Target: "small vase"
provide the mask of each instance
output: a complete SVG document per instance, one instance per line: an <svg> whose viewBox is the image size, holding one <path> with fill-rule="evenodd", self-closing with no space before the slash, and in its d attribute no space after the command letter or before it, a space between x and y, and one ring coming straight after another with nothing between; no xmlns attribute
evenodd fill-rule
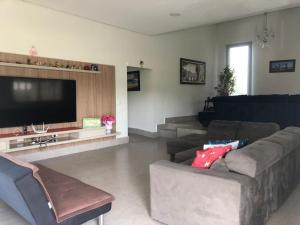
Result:
<svg viewBox="0 0 300 225"><path fill-rule="evenodd" d="M110 121L108 121L105 123L106 133L107 134L111 134L112 128L113 128L112 124L114 124Z"/></svg>

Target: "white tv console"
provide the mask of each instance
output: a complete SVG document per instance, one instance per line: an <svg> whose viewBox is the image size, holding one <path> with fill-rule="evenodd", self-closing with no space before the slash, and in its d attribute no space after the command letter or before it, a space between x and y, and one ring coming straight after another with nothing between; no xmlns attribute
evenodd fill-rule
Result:
<svg viewBox="0 0 300 225"><path fill-rule="evenodd" d="M51 129L46 133L41 134L37 134L30 132L27 134L14 133L8 134L4 134L0 135L0 150L7 153L28 150L42 148L59 145L91 140L109 137L113 137L117 135L117 133L105 134L105 127L95 128L88 128L84 129L74 127L70 128Z"/></svg>

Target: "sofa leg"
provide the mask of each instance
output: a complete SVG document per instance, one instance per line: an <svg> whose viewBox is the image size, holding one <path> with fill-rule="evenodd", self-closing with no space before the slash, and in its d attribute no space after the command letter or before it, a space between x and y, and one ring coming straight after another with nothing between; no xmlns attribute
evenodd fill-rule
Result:
<svg viewBox="0 0 300 225"><path fill-rule="evenodd" d="M102 215L101 214L98 218L98 225L104 225L104 216Z"/></svg>
<svg viewBox="0 0 300 225"><path fill-rule="evenodd" d="M172 153L170 155L170 161L173 162L175 161L175 155L176 154Z"/></svg>

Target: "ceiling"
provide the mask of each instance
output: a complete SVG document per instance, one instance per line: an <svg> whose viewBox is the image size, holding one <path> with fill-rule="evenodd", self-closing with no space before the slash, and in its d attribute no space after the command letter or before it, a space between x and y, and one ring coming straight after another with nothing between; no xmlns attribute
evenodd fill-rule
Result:
<svg viewBox="0 0 300 225"><path fill-rule="evenodd" d="M276 10L300 6L300 0L22 0L31 3L88 19L98 22L107 24L143 34L154 35L203 25L212 24L233 20L234 19L246 17ZM180 13L182 16L170 17L169 13Z"/></svg>

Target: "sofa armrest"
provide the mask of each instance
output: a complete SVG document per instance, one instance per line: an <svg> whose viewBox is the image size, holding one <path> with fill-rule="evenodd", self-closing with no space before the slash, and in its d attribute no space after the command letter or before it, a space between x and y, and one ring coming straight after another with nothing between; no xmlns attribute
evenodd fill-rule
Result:
<svg viewBox="0 0 300 225"><path fill-rule="evenodd" d="M249 177L232 173L212 170L199 170L185 165L177 164L166 161L159 161L150 165L151 201L151 216L155 219L166 224L179 225L183 224L188 225L200 224L237 225L246 225L246 220L240 216L244 213L245 203L243 197L244 187L248 185L252 181ZM251 214L251 209L246 212Z"/></svg>

